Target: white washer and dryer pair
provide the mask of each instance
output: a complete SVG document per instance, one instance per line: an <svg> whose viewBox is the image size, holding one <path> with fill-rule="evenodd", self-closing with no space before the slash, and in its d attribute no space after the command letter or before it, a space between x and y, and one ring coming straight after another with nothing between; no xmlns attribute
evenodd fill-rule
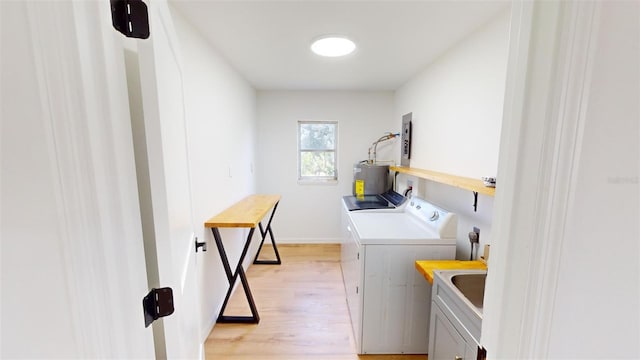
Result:
<svg viewBox="0 0 640 360"><path fill-rule="evenodd" d="M358 354L424 354L428 353L429 323L431 300L431 286L415 268L415 260L433 260L454 259L456 250L457 216L422 199L414 197L408 199L406 205L396 209L349 211L345 198L342 205L342 272L357 350Z"/></svg>

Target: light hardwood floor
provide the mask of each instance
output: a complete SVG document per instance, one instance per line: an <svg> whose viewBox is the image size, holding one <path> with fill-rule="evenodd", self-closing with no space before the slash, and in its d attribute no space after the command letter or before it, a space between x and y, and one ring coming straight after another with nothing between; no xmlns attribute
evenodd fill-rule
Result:
<svg viewBox="0 0 640 360"><path fill-rule="evenodd" d="M312 245L278 245L283 265L252 265L246 273L261 319L260 324L217 324L209 335L205 345L205 355L208 360L243 360L247 359L258 360L359 360L427 360L426 355L394 355L360 356L356 354L340 267L340 246L334 244ZM226 315L250 315L242 287L239 285L225 312ZM273 249L265 247L260 258L270 258Z"/></svg>

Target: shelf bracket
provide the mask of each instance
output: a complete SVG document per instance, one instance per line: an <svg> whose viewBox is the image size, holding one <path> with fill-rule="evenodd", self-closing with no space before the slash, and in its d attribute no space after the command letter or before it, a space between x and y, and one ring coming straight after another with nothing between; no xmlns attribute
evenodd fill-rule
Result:
<svg viewBox="0 0 640 360"><path fill-rule="evenodd" d="M474 191L473 190L474 200L474 205L473 203L474 212L477 212L478 195L478 192Z"/></svg>

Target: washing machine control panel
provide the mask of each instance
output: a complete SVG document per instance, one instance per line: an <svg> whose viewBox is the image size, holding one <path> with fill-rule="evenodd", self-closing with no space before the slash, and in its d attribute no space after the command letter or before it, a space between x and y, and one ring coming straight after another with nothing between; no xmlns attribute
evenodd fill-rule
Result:
<svg viewBox="0 0 640 360"><path fill-rule="evenodd" d="M443 238L455 237L457 232L457 216L453 213L450 212L424 200L413 196L409 201L405 211L409 213L433 227Z"/></svg>

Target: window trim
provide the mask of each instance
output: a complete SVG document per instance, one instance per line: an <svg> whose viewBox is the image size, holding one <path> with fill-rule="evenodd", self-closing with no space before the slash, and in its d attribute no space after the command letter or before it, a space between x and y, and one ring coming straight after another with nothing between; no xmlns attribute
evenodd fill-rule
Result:
<svg viewBox="0 0 640 360"><path fill-rule="evenodd" d="M334 120L297 120L297 129L296 133L297 139L297 176L299 184L316 184L320 185L327 184L337 184L338 180L338 146L339 122ZM334 125L335 134L334 143L334 149L312 150L303 150L301 147L301 126L307 124L327 124ZM334 152L334 164L335 172L334 176L301 176L302 165L301 162L302 158L301 155L303 151L306 152Z"/></svg>

